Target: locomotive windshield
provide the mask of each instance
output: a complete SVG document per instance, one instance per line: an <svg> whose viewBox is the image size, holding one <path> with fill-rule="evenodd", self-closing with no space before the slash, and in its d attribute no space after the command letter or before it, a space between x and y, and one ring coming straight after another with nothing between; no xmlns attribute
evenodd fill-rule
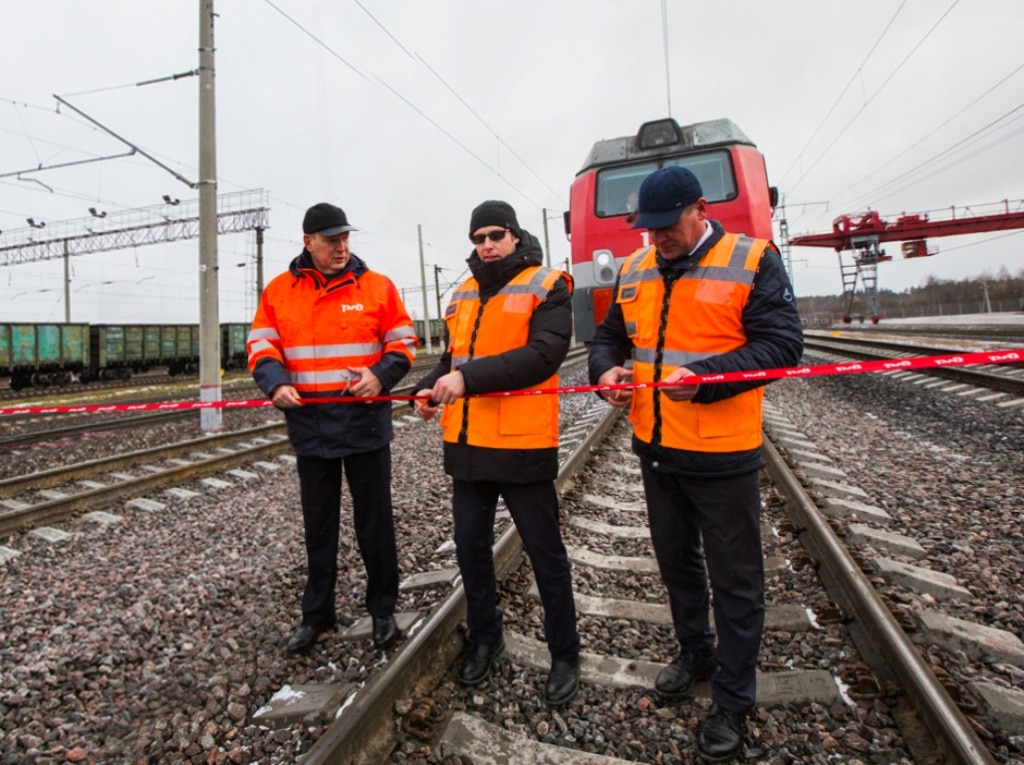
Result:
<svg viewBox="0 0 1024 765"><path fill-rule="evenodd" d="M629 214L635 212L638 189L644 178L659 168L674 165L680 165L690 170L697 176L705 196L710 203L729 201L737 196L735 176L730 155L726 150L701 154L672 157L635 164L605 168L597 172L595 212L598 217L609 217Z"/></svg>

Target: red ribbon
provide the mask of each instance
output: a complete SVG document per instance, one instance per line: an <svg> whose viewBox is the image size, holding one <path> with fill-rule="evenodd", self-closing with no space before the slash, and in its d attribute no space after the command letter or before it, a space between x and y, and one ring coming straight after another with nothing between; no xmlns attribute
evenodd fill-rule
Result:
<svg viewBox="0 0 1024 765"><path fill-rule="evenodd" d="M1024 348L995 351L868 361L697 375L672 383L661 382L574 386L535 390L504 391L475 394L475 397L504 397L530 395L566 394L654 388L696 384L753 381L765 381L777 379L937 368L982 364L1021 363L1024 359ZM0 415L94 413L144 411L195 410L219 408L230 409L274 406L268 399L238 400L85 405L77 406L20 407L0 408ZM359 402L428 400L429 396L403 395L360 397L347 396L307 398L307 403L354 403Z"/></svg>

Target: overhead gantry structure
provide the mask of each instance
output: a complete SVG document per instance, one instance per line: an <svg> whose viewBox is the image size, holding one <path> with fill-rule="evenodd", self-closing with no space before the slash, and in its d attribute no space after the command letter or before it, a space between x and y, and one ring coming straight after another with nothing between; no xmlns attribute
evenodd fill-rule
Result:
<svg viewBox="0 0 1024 765"><path fill-rule="evenodd" d="M930 249L927 240L936 237L992 232L1024 228L1024 200L1005 200L999 203L977 207L951 208L925 213L903 214L893 222L888 222L875 211L839 216L833 222L832 231L827 233L799 235L789 238L789 246L827 247L835 249L838 254L843 283L844 309L843 321L849 324L858 282L863 283L873 323L879 322L877 283L877 264L893 259L878 245L888 242L901 242L902 257L913 258L934 255L938 249Z"/></svg>
<svg viewBox="0 0 1024 765"><path fill-rule="evenodd" d="M147 245L160 244L199 237L200 213L198 200L179 200L164 196L166 204L107 213L90 208L91 217L49 223L27 219L31 227L5 231L0 239L0 267L62 258L64 262L65 321L70 323L70 257ZM269 226L269 193L262 188L219 195L217 199L217 234L227 234L252 230L256 232L256 299L263 290L262 258L263 233Z"/></svg>

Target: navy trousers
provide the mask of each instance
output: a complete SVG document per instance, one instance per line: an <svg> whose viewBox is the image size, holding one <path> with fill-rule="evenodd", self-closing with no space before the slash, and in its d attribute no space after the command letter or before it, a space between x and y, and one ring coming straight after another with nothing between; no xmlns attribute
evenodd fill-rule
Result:
<svg viewBox="0 0 1024 765"><path fill-rule="evenodd" d="M371 616L384 617L393 614L398 595L398 570L391 490L391 460L390 445L374 451L330 459L308 456L297 456L297 464L305 529L308 575L302 601L303 624L317 627L335 619L335 594L338 564L342 468L352 497L355 534L367 575L365 605Z"/></svg>
<svg viewBox="0 0 1024 765"><path fill-rule="evenodd" d="M557 494L552 481L519 484L515 483L455 480L453 490L454 535L458 562L467 599L467 624L477 642L491 646L500 639L503 624L502 615L496 604L496 576L492 552L496 506L499 496L504 498L532 565L544 611L544 633L552 660L573 660L578 657L580 648L572 586L570 565L560 532Z"/></svg>
<svg viewBox="0 0 1024 765"><path fill-rule="evenodd" d="M756 698L756 669L764 621L764 567L760 531L760 496L757 470L737 477L703 479L655 471L646 460L641 460L651 537L661 575L669 593L670 608L676 635L682 647L695 655L715 655L720 667L711 680L713 700L725 709L743 714L753 708ZM717 641L709 626L709 577Z"/></svg>

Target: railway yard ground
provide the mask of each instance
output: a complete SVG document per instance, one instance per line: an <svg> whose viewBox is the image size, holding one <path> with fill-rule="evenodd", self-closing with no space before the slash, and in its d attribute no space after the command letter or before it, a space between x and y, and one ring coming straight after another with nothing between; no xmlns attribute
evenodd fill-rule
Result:
<svg viewBox="0 0 1024 765"><path fill-rule="evenodd" d="M449 481L441 469L441 432L402 411L396 415L393 488L403 589L398 606L405 639L387 653L374 650L365 625L362 568L344 501L336 628L306 656L289 657L282 646L298 622L305 565L297 482L289 452L155 491L0 540L0 765L59 763L281 763L330 761L324 751L338 721L356 712L361 693L416 646L436 605L459 588L452 536ZM885 373L784 380L770 384L765 398L766 433L803 482L812 501L847 545L869 584L900 623L923 663L933 670L982 747L976 762L1024 763L1024 459L1024 399L916 375ZM542 615L528 564L514 558L499 593L510 637L490 679L473 689L459 685L444 664L393 704L384 723L395 737L377 763L480 765L509 736L507 762L696 763L692 736L709 703L706 684L691 701L665 701L654 692L649 679L679 651L665 614L666 596L653 562L627 424L621 417L582 470L564 485L562 505L585 659L582 689L564 708L543 703ZM806 546L804 530L787 511L787 496L764 475L768 623L759 662L761 699L749 719L743 763L919 764L955 761L913 711L899 673L871 648L867 626L825 573L822 550ZM91 431L0 449L0 480L199 436L197 413L150 427ZM563 430L568 434L607 409L590 393L563 399ZM226 430L282 421L273 409L224 411ZM46 489L0 497L6 508L52 498ZM599 665L612 658L621 662L627 679L610 679ZM580 367L563 373L563 384L585 383ZM462 633L455 632L445 655L458 655ZM510 527L502 516L495 535Z"/></svg>

